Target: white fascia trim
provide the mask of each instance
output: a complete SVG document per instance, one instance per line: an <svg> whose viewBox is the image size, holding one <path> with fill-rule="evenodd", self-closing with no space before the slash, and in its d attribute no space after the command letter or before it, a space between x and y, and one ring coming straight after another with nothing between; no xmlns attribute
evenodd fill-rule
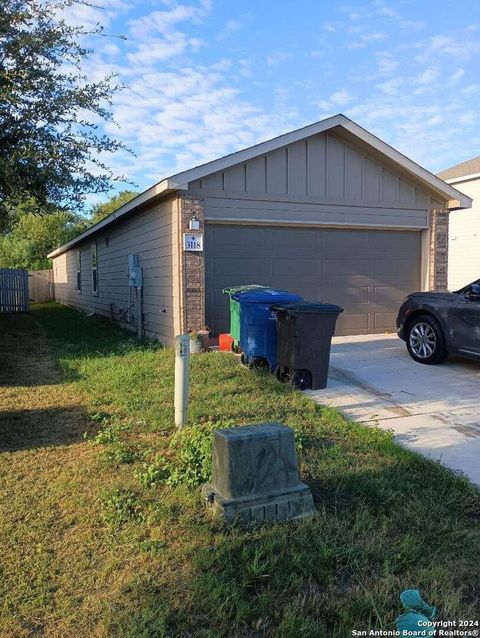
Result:
<svg viewBox="0 0 480 638"><path fill-rule="evenodd" d="M105 218L78 235L68 242L47 255L50 259L56 257L98 231L104 228L154 197L161 194L165 194L170 191L169 180L163 180L142 193L122 206Z"/></svg>
<svg viewBox="0 0 480 638"><path fill-rule="evenodd" d="M464 175L464 176L447 179L444 181L448 184L454 184L463 182L476 180L480 178L480 173L473 173L475 174Z"/></svg>

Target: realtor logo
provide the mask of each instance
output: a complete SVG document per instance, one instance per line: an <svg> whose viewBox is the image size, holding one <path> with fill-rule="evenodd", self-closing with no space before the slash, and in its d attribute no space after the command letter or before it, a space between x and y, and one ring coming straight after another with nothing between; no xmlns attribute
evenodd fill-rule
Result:
<svg viewBox="0 0 480 638"><path fill-rule="evenodd" d="M183 245L184 251L203 251L203 234L199 234L183 233Z"/></svg>

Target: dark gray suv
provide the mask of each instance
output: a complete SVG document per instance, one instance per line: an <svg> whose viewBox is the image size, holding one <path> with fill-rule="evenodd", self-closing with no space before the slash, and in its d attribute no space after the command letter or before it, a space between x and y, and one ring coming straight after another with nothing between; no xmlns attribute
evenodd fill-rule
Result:
<svg viewBox="0 0 480 638"><path fill-rule="evenodd" d="M416 292L406 297L401 306L397 318L397 333L406 343L409 354L415 361L425 364L437 364L443 361L449 353L454 353L467 357L480 359L480 279L455 292Z"/></svg>

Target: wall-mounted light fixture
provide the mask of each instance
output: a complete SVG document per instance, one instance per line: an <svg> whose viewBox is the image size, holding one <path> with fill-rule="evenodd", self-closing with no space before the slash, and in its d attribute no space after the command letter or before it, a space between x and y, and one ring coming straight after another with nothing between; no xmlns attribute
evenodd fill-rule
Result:
<svg viewBox="0 0 480 638"><path fill-rule="evenodd" d="M199 230L200 228L200 220L197 218L196 211L193 211L193 217L190 219L189 224L189 230Z"/></svg>

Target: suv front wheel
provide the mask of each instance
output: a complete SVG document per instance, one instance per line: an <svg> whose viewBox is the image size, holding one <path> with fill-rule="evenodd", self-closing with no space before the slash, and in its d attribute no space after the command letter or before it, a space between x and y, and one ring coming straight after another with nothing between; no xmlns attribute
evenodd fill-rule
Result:
<svg viewBox="0 0 480 638"><path fill-rule="evenodd" d="M448 353L445 346L445 342L443 334L439 324L433 317L426 315L415 317L410 323L407 330L406 339L407 348L410 355L417 362L430 365L441 363L446 357Z"/></svg>

